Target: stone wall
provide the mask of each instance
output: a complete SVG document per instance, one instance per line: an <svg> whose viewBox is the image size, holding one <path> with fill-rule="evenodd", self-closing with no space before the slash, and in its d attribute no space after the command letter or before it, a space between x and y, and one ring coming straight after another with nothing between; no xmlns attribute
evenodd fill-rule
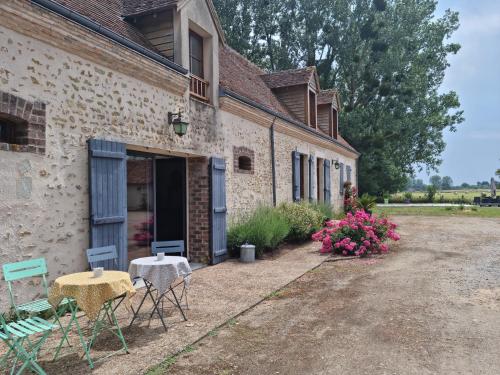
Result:
<svg viewBox="0 0 500 375"><path fill-rule="evenodd" d="M248 120L223 110L221 112L221 119L226 141L225 144L225 157L227 164L226 174L227 182L227 203L229 218L231 220L236 217L254 209L259 205L272 205L272 182L270 136L269 129L258 125ZM253 152L253 173L241 173L233 166L238 164L237 158L240 154L233 151L238 150L246 149L247 153Z"/></svg>
<svg viewBox="0 0 500 375"><path fill-rule="evenodd" d="M155 86L116 71L105 65L98 65L76 54L72 54L0 26L0 79L2 91L30 102L44 102L46 107L46 142L44 154L22 153L0 150L0 255L3 263L44 256L48 263L51 280L64 273L80 271L86 268L85 250L89 243L88 161L86 141L91 137L122 142L133 147L182 155L203 155L222 154L222 132L217 125L217 115L213 107L191 101L186 96L170 92L169 87ZM167 112L183 109L190 124L188 134L181 138L174 134L172 127L167 125ZM110 44L109 49L116 51L116 45ZM0 293L6 295L4 290L0 286Z"/></svg>
<svg viewBox="0 0 500 375"><path fill-rule="evenodd" d="M228 166L234 166L227 170L228 189L227 202L230 221L253 210L260 205L272 205L273 201L272 190L272 170L270 128L275 120L271 115L264 119L256 119L252 121L239 104L235 104L228 99L224 99L221 114L221 119L225 136L225 156ZM356 160L345 153L336 152L282 132L283 128L292 127L291 124L280 123L275 129L275 154L277 203L292 201L292 151L298 151L306 155L312 155L315 159L320 158L347 164L352 167L352 175L356 177ZM332 162L331 171L331 201L334 209L339 210L343 209L343 198L340 192L340 176ZM244 149L255 153L252 173L238 173L236 166L237 162L238 151ZM317 196L316 171L314 168L313 173L313 197Z"/></svg>

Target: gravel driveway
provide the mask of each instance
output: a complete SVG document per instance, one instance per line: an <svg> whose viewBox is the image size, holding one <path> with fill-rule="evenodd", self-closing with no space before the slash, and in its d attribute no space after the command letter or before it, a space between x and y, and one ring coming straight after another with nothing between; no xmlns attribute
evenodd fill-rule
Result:
<svg viewBox="0 0 500 375"><path fill-rule="evenodd" d="M401 224L402 239L389 255L373 259L345 261L324 264L288 287L205 339L178 358L168 370L168 374L427 374L500 374L500 219L425 217L398 217L394 220Z"/></svg>

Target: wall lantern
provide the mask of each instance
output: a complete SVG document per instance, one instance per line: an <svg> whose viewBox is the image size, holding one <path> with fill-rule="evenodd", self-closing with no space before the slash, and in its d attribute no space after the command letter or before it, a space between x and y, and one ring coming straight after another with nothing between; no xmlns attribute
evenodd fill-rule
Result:
<svg viewBox="0 0 500 375"><path fill-rule="evenodd" d="M168 112L168 124L173 126L174 130L174 131L177 135L181 137L187 133L187 129L189 125L189 123L184 121L182 121L182 112L180 111L177 113Z"/></svg>
<svg viewBox="0 0 500 375"><path fill-rule="evenodd" d="M340 169L340 164L338 160L332 160L332 162L336 170Z"/></svg>

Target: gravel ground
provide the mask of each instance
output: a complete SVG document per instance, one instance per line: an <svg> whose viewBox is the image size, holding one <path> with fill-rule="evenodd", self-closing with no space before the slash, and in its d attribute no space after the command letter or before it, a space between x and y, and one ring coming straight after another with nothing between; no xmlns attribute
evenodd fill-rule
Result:
<svg viewBox="0 0 500 375"><path fill-rule="evenodd" d="M398 217L394 219L401 224L402 239L389 255L371 259L325 263L218 331L214 332L177 359L169 369L155 372L173 374L377 374L500 374L500 219L449 217Z"/></svg>
<svg viewBox="0 0 500 375"><path fill-rule="evenodd" d="M148 369L202 337L218 326L257 303L271 293L287 284L323 262L325 258L318 253L318 244L309 243L299 247L283 249L277 256L267 258L251 264L243 264L237 261L228 261L213 267L207 267L193 272L189 294L188 322L184 322L178 311L172 309L168 318L169 330L165 332L158 319L154 319L149 327L146 321L128 328L131 316L123 306L118 309L118 319L130 351L128 355L121 354L110 357L96 364L93 374L104 374L133 375L144 374ZM71 340L75 350L64 348L62 356L56 361L52 362L52 354L60 339L60 333L55 333L50 337L40 357L40 363L48 374L67 374L78 375L91 373L87 363L79 356L83 352L74 329ZM118 340L110 334L103 333L98 339L92 351L93 357L103 357L120 347ZM151 311L151 303L147 303L144 311ZM136 295L133 302L137 306L140 295ZM85 324L86 319L82 318L80 323ZM3 348L0 344L0 354Z"/></svg>

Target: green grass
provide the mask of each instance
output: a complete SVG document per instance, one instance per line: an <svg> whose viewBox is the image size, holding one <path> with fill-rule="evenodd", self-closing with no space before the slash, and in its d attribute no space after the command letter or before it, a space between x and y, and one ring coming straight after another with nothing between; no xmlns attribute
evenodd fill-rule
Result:
<svg viewBox="0 0 500 375"><path fill-rule="evenodd" d="M162 375L167 373L169 368L176 363L177 359L183 354L192 352L196 349L193 346L189 345L183 349L180 353L170 356L167 358L157 366L151 369L146 372L146 375Z"/></svg>
<svg viewBox="0 0 500 375"><path fill-rule="evenodd" d="M450 216L471 217L500 218L500 207L464 207L462 210L461 207L384 207L379 205L374 209L374 213L381 215L385 215L389 216L398 215L433 216Z"/></svg>
<svg viewBox="0 0 500 375"><path fill-rule="evenodd" d="M435 202L439 202L442 195L445 202L453 201L457 201L464 197L465 201L472 202L475 197L480 197L481 193L485 193L488 197L490 195L490 191L486 189L471 189L467 190L442 190L437 192L434 198ZM418 199L424 199L427 195L427 191L419 191L417 192L412 192L412 197ZM389 198L395 198L399 200L404 200L404 196L405 192L402 192L394 194Z"/></svg>

